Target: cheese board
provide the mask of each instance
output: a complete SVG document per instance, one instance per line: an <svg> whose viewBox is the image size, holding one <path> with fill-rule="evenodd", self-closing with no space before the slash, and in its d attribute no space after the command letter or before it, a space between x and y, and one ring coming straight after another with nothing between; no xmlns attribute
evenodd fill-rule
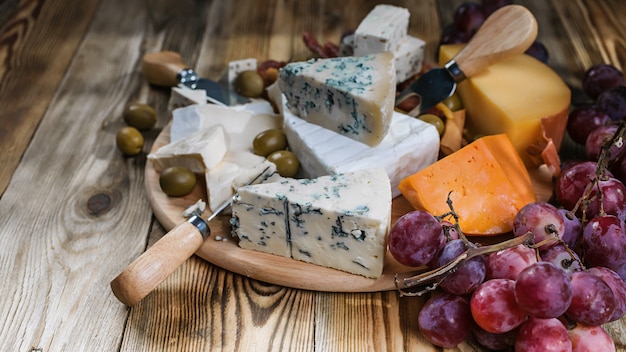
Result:
<svg viewBox="0 0 626 352"><path fill-rule="evenodd" d="M410 268L398 263L391 255L386 254L383 275L377 279L372 279L275 255L239 248L236 238L231 237L230 215L219 215L209 223L211 234L195 254L206 261L229 271L257 280L282 286L315 291L338 292L373 292L394 290L396 273L400 278L411 276L423 270L423 268ZM206 189L204 180L201 176L192 192L182 197L168 197L161 189L159 183L159 174L148 161L145 168L145 185L149 202L158 221L168 231L187 220L183 215L184 210L201 199L206 201ZM548 200L552 193L552 177L546 169L539 168L530 173L538 200ZM392 209L392 222L413 209L411 205L400 195L393 200ZM153 144L152 152L170 142L170 123L164 127ZM206 218L211 214L208 208L201 217ZM495 238L482 238L488 241L503 237L499 236Z"/></svg>

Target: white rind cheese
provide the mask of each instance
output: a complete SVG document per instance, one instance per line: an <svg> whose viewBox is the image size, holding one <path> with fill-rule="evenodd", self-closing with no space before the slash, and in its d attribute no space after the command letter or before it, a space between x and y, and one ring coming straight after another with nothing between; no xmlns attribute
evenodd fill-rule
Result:
<svg viewBox="0 0 626 352"><path fill-rule="evenodd" d="M408 31L410 12L405 8L389 5L382 4L374 7L362 21L354 32L354 56L360 56L385 52L394 52L398 50L402 41L406 36Z"/></svg>
<svg viewBox="0 0 626 352"><path fill-rule="evenodd" d="M344 173L374 167L383 167L389 176L394 197L399 196L400 192L397 187L402 179L411 175L436 161L438 156L439 148L439 135L435 127L420 120L398 112L394 112L391 126L389 132L382 142L377 147L370 147L310 123L290 113L284 108L284 122L283 129L287 137L290 150L298 157L304 177L318 177L323 175Z"/></svg>
<svg viewBox="0 0 626 352"><path fill-rule="evenodd" d="M222 160L226 153L228 148L228 141L224 129L222 125L215 125L208 128L193 133L185 138L163 146L154 153L152 153L147 156L156 171L159 172L169 167L176 166L188 167L193 173L204 173L209 169L213 168Z"/></svg>
<svg viewBox="0 0 626 352"><path fill-rule="evenodd" d="M325 176L314 179L286 179L282 181L242 187L238 189L233 201L231 222L233 235L239 238L239 247L283 256L372 278L381 276L386 250L386 235L389 229L391 216L391 193L389 180L385 171L379 167L345 174Z"/></svg>
<svg viewBox="0 0 626 352"><path fill-rule="evenodd" d="M279 73L279 85L288 102L287 106L292 113L310 122L373 147L380 143L388 132L395 101L395 70L393 54L385 53L355 57L343 57L314 60L287 64Z"/></svg>
<svg viewBox="0 0 626 352"><path fill-rule="evenodd" d="M247 182L268 166L271 172L275 171L275 165L261 156L254 154L252 147L252 141L257 134L266 130L281 127L282 119L279 115L274 114L268 102L260 103L256 102L248 105L233 107L220 106L212 104L194 105L174 110L171 131L171 138L172 142L186 138L195 131L207 129L217 125L222 126L229 142L228 149L223 158L218 164L206 171L205 175L209 209L214 210L229 199L234 193L235 188Z"/></svg>

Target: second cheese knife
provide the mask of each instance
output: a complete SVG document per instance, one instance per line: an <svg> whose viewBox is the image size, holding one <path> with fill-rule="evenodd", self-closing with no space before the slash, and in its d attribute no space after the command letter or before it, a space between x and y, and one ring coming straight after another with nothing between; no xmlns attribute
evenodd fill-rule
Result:
<svg viewBox="0 0 626 352"><path fill-rule="evenodd" d="M409 115L416 116L425 112L450 96L455 92L457 83L480 72L489 66L523 53L530 47L536 38L538 29L536 20L532 13L524 7L519 5L510 5L501 8L489 16L470 41L454 58L445 64L443 68L437 68L429 70L402 92L396 99L396 107L402 109L404 102L419 100L418 104L408 111Z"/></svg>

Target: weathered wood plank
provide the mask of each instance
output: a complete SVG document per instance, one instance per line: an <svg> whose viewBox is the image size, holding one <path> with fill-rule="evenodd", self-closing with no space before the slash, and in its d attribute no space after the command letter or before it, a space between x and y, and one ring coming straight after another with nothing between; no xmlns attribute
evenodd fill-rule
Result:
<svg viewBox="0 0 626 352"><path fill-rule="evenodd" d="M56 91L80 41L100 1L69 1L49 2L33 0L20 2L14 10L13 16L6 21L0 36L0 106L3 110L0 114L0 176L0 196L4 193L23 152L27 148L32 136Z"/></svg>
<svg viewBox="0 0 626 352"><path fill-rule="evenodd" d="M85 9L95 9L98 3L46 2L40 10L46 28L39 28L40 22L27 31L28 37L38 35L42 38L28 38L29 45L15 45L19 52L9 60L14 66L4 74L1 94L3 113L10 113L16 124L24 119L39 125L0 203L3 221L0 225L0 275L11 283L0 287L0 296L12 298L0 300L1 324L0 337L3 347L21 351L36 349L44 351L115 350L120 343L127 311L111 294L107 282L132 258L144 250L151 216L143 185L143 157L123 158L115 146L115 133L123 124L120 114L130 96L135 96L140 80L135 73L140 57L145 14L142 2L106 1L99 8L92 21ZM85 16L88 27L76 17ZM61 23L76 21L82 26Z"/></svg>

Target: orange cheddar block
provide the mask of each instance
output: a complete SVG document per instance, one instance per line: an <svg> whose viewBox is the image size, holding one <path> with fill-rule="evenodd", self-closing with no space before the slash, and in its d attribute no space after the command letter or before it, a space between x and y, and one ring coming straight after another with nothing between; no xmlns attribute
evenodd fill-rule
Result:
<svg viewBox="0 0 626 352"><path fill-rule="evenodd" d="M566 127L571 97L571 90L555 72L548 66L528 55L519 55L511 59L494 65L460 83L457 88L467 113L466 128L471 136L503 133L507 134L527 167L533 169L545 163L555 176L559 172L559 161L558 154ZM464 45L441 45L439 58L440 64L447 63Z"/></svg>
<svg viewBox="0 0 626 352"><path fill-rule="evenodd" d="M455 211L459 217L459 224L463 232L469 235L495 235L511 232L514 218L518 211L526 204L537 200L528 172L510 140L504 133L480 138L457 151L445 157L416 173L402 180L398 186L403 195L414 208L427 211L434 215L440 216L450 211L447 201L449 195Z"/></svg>

